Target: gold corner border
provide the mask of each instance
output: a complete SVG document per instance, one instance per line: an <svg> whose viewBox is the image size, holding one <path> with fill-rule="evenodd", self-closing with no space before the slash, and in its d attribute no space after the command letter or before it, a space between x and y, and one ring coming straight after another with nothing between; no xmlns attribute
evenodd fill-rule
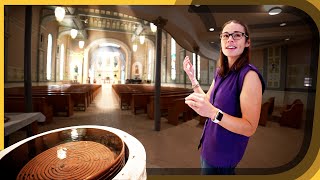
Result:
<svg viewBox="0 0 320 180"><path fill-rule="evenodd" d="M290 1L284 0L263 0L258 2L255 0L245 0L241 1L235 0L190 0L162 0L158 1L142 0L118 0L114 1L108 0L97 0L93 1L85 0L72 0L68 1L62 0L57 0L50 3L46 0L4 0L0 2L0 69L0 94L4 94L4 6L7 5L88 5L86 4L95 5L189 5L193 4L216 5L265 5L270 4L288 5L293 6L302 10L308 14L316 24L319 32L320 26L320 0L294 0ZM278 179L292 179L293 176L297 179L320 179L320 153L319 149L320 145L320 111L314 111L314 115L312 136L309 149L301 162L293 168L285 172L273 175L257 176L259 175L248 176L246 175L236 176L236 178L244 179L269 179L273 178ZM148 176L148 179L191 179L210 179L212 176L157 176ZM320 56L318 56L318 63L317 80L315 102L315 109L320 109L320 96L319 92L320 86ZM4 122L0 121L0 148L3 149L4 145ZM4 100L3 96L0 96L0 116L4 118ZM235 178L231 176L227 176L222 178L230 179ZM319 48L317 52L320 52Z"/></svg>

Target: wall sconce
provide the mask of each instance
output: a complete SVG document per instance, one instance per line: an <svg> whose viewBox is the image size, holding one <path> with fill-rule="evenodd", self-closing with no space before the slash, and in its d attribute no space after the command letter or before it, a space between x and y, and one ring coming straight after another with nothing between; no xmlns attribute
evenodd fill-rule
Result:
<svg viewBox="0 0 320 180"><path fill-rule="evenodd" d="M133 47L132 47L134 52L136 52L138 47L137 43L135 42L134 41Z"/></svg>
<svg viewBox="0 0 320 180"><path fill-rule="evenodd" d="M152 32L156 32L157 30L157 26L152 23L150 23L150 27Z"/></svg>
<svg viewBox="0 0 320 180"><path fill-rule="evenodd" d="M141 35L139 36L140 44L144 44L145 38L145 36L143 35Z"/></svg>
<svg viewBox="0 0 320 180"><path fill-rule="evenodd" d="M84 46L85 42L83 41L79 41L79 47L81 50Z"/></svg>
<svg viewBox="0 0 320 180"><path fill-rule="evenodd" d="M71 29L70 34L72 39L75 39L77 35L78 31L79 30L73 29Z"/></svg>
<svg viewBox="0 0 320 180"><path fill-rule="evenodd" d="M55 16L57 21L61 22L63 19L65 15L65 9L62 7L56 7L55 10Z"/></svg>

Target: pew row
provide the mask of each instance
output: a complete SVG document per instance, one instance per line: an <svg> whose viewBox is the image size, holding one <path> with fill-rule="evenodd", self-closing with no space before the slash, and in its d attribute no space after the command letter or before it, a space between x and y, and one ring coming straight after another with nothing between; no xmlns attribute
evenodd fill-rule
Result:
<svg viewBox="0 0 320 180"><path fill-rule="evenodd" d="M173 100L172 104L173 105L168 108L168 123L169 123L176 126L177 125L179 124L179 118L182 113L182 118L183 122L185 122L192 119L193 114L194 112L192 108L191 108L186 104L185 103L185 98L181 98Z"/></svg>
<svg viewBox="0 0 320 180"><path fill-rule="evenodd" d="M61 116L59 115L68 116L72 116L75 110L80 110L85 111L86 109L100 91L101 89L101 85L81 84L73 85L63 84L65 85L60 85L38 86L32 86L32 97L43 97L47 98L48 103L52 106L54 116ZM5 88L5 97L24 97L24 87L14 87L12 88Z"/></svg>
<svg viewBox="0 0 320 180"><path fill-rule="evenodd" d="M33 112L41 112L46 118L46 119L45 123L49 123L52 122L53 114L53 108L46 97L32 97L32 108ZM21 97L16 97L12 96L14 97L5 97L4 100L4 112L13 113L22 112L26 112L25 105L25 98L20 96Z"/></svg>
<svg viewBox="0 0 320 180"><path fill-rule="evenodd" d="M168 109L173 105L173 101L177 99L179 99L187 97L191 93L182 93L180 94L173 94L167 95L169 94L161 95L160 98L160 107L161 115L164 116L168 113ZM147 106L147 114L149 119L154 119L154 112L155 106L154 108L155 100L154 96L150 96L152 97L149 97L149 102Z"/></svg>

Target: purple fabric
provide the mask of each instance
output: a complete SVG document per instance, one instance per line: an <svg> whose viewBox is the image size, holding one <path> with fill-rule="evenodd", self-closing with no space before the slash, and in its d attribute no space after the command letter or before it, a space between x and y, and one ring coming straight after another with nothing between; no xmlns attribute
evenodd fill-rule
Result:
<svg viewBox="0 0 320 180"><path fill-rule="evenodd" d="M246 148L249 138L249 137L234 133L213 122L207 118L201 139L202 144L201 153L202 156L209 165L217 167L236 167L236 166L242 158ZM233 70L229 72L227 76L223 78L216 74L215 77L215 83L210 97L210 101L213 105L229 115L241 118L242 116L240 105L240 95L245 75L249 70L253 70L258 74L262 84L262 92L264 92L265 86L263 78L259 72L258 72L257 68L250 64L243 66L239 71Z"/></svg>

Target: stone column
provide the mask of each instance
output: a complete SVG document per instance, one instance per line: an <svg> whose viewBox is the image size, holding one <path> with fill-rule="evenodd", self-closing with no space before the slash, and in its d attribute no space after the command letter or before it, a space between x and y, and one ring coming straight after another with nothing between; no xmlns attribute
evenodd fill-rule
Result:
<svg viewBox="0 0 320 180"><path fill-rule="evenodd" d="M167 21L167 19L164 19L160 16L155 20L152 22L157 26L156 45L156 67L155 86L155 102L154 106L155 108L154 117L155 121L155 126L154 126L156 131L160 131L160 127L161 123L160 120L161 116L160 107L160 99L161 79L161 54L162 34L162 30L165 25L166 25Z"/></svg>
<svg viewBox="0 0 320 180"><path fill-rule="evenodd" d="M25 108L26 112L32 112L32 94L31 65L31 47L32 41L31 43L32 27L32 6L28 5L25 9L25 29L24 48L24 89L26 101L25 102Z"/></svg>

